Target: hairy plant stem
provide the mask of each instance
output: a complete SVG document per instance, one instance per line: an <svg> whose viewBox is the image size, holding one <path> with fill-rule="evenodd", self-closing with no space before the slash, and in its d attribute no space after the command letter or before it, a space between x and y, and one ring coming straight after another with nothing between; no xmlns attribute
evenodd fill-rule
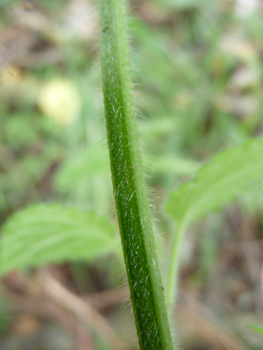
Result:
<svg viewBox="0 0 263 350"><path fill-rule="evenodd" d="M171 335L164 298L164 293L162 285L154 240L153 232L145 186L141 157L138 144L130 69L126 6L125 0L99 0L100 12L101 60L106 125L113 186L116 208L129 286L139 341L141 349L168 350L173 348Z"/></svg>
<svg viewBox="0 0 263 350"><path fill-rule="evenodd" d="M185 231L185 227L184 223L181 223L178 227L174 236L172 243L171 251L170 255L168 271L167 275L166 292L167 306L169 314L172 314L173 307L175 303L176 297L179 274L180 255L182 246L182 242L184 235Z"/></svg>

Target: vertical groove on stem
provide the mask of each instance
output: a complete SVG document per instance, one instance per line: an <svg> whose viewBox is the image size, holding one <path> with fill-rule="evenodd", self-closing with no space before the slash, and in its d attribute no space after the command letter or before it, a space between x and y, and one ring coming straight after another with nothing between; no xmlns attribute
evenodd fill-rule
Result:
<svg viewBox="0 0 263 350"><path fill-rule="evenodd" d="M168 350L173 349L172 340L164 298L164 293L162 285L154 240L149 208L144 181L143 171L136 131L135 112L132 94L132 88L129 57L129 48L127 32L127 17L125 0L99 0L100 12L101 59L106 125L114 194L122 245L131 297L139 341L141 349Z"/></svg>

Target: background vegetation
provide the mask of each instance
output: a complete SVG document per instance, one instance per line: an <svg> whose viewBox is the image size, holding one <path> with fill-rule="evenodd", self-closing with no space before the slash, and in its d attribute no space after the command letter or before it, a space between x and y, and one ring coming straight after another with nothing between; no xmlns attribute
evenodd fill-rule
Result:
<svg viewBox="0 0 263 350"><path fill-rule="evenodd" d="M165 249L159 248L164 271L166 266L165 250L169 248L175 227L164 213L163 204L169 192L180 184L193 177L200 166L208 162L212 155L227 148L234 147L253 137L261 135L263 130L262 107L263 100L262 85L262 35L263 29L262 8L250 9L252 1L135 0L131 2L131 25L132 62L135 86L135 101L138 109L140 137L143 142L143 151L157 238ZM0 190L0 224L5 223L12 213L31 204L41 202L49 203L56 202L82 209L92 209L115 220L105 137L99 63L98 30L96 2L91 0L27 1L5 1L0 3ZM180 289L175 317L177 328L177 341L185 350L228 349L262 350L262 337L256 335L247 325L251 323L262 326L263 299L262 294L262 195L263 181L256 181L239 200L222 211L211 215L189 229L184 242L180 281ZM129 303L122 303L128 296L125 281L123 263L117 241L107 254L94 254L88 263L81 261L59 263L40 268L30 268L23 272L14 271L0 280L0 348L4 350L31 349L45 350L68 349L137 349L137 343Z"/></svg>

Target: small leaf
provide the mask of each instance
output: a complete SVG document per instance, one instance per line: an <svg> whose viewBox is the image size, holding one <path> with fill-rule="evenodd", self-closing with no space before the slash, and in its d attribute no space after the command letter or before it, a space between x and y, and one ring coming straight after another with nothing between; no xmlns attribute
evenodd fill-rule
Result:
<svg viewBox="0 0 263 350"><path fill-rule="evenodd" d="M91 211L83 211L54 204L38 204L22 210L12 215L8 221L2 226L2 235L0 241L0 277L14 269L20 269L32 266L38 266L50 262L60 262L70 259L79 260L81 259L90 260L102 255L112 250L116 246L115 229L113 224L105 217L99 216Z"/></svg>
<svg viewBox="0 0 263 350"><path fill-rule="evenodd" d="M192 224L206 215L220 208L224 205L231 201L238 195L247 188L249 184L263 177L263 138L260 138L247 142L243 145L233 149L225 151L217 155L212 159L211 163L205 166L198 171L196 178L190 182L182 185L179 189L172 192L169 197L166 208L169 215L185 226Z"/></svg>
<svg viewBox="0 0 263 350"><path fill-rule="evenodd" d="M259 334L263 335L263 328L255 325L250 324L249 326L248 324L248 327Z"/></svg>

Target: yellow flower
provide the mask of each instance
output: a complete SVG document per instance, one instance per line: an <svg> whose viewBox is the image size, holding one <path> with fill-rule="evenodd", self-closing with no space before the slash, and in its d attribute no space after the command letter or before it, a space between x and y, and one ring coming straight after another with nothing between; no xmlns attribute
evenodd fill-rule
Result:
<svg viewBox="0 0 263 350"><path fill-rule="evenodd" d="M38 105L40 109L47 117L51 119L56 123L60 125L68 125L72 123L77 117L80 110L80 100L78 92L76 88L73 83L68 80L64 79L54 79L46 84L41 90L38 99Z"/></svg>

